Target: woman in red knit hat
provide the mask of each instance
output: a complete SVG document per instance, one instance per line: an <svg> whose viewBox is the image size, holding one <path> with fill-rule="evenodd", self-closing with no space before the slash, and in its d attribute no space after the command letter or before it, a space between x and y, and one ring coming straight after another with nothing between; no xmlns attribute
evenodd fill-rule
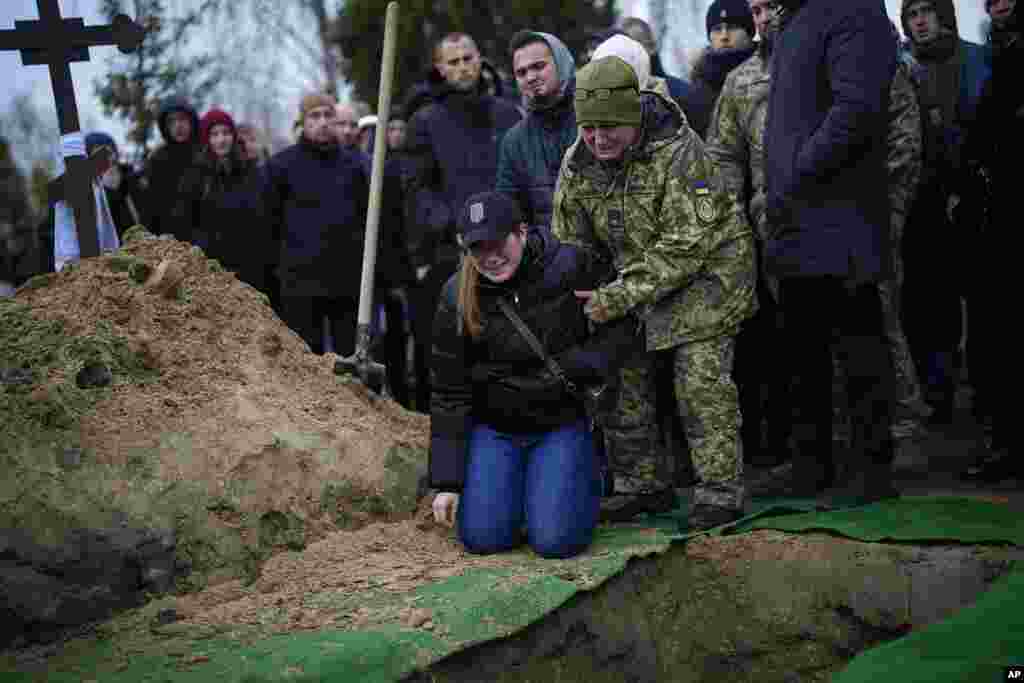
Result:
<svg viewBox="0 0 1024 683"><path fill-rule="evenodd" d="M183 176L175 210L176 218L192 226L193 241L212 258L218 259L226 268L237 271L240 277L259 289L263 284L258 277L255 282L249 271L262 272L258 264L245 265L246 251L240 245L240 235L234 234L244 226L251 223L244 214L252 202L247 201L247 187L257 165L245 156L238 141L236 124L228 112L213 107L200 120L200 147L194 164Z"/></svg>

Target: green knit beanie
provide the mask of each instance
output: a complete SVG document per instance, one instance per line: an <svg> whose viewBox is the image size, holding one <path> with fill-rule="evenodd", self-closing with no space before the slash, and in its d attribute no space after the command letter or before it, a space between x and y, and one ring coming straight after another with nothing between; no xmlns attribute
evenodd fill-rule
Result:
<svg viewBox="0 0 1024 683"><path fill-rule="evenodd" d="M640 126L642 121L641 98L636 74L631 66L618 57L608 56L589 63L577 73L575 99L576 120L578 126L619 125Z"/></svg>

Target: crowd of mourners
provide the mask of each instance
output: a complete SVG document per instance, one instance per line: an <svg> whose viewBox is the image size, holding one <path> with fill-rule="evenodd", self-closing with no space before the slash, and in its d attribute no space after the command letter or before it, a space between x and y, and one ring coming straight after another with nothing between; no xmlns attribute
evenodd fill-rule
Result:
<svg viewBox="0 0 1024 683"><path fill-rule="evenodd" d="M961 39L953 0L903 0L897 27L880 0L714 0L706 15L707 40L686 80L665 74L651 27L634 17L596 35L578 56L553 34L521 30L507 46L513 72L506 77L484 59L471 35L452 33L436 42L429 71L388 118L374 301L374 355L386 365L391 395L405 407L431 414L430 476L437 520L454 526L468 550L490 554L527 542L542 556L569 557L589 545L596 524L675 509L680 488L693 487L689 528L705 529L737 520L751 495L824 498L826 505L862 504L899 496L891 475L896 447L963 418L962 389L969 382L970 410L985 435L983 455L961 476L993 483L1024 478L1022 459L1011 452L1003 332L995 323L1012 252L1006 236L1015 214L1013 168L1024 155L1021 21L1015 0L983 0L990 22L985 45ZM109 222L110 246L133 224L194 244L267 296L277 315L317 353L353 353L376 120L328 94L311 93L299 102L294 144L270 156L259 131L215 107L201 116L185 99L166 102L158 118L163 142L138 169L116 162L98 178L101 234ZM34 226L25 187L5 145L0 151L0 283L7 293L34 273L60 268L78 252L66 249L59 204ZM84 137L87 152L117 144L96 131ZM770 472L753 486L744 466Z"/></svg>

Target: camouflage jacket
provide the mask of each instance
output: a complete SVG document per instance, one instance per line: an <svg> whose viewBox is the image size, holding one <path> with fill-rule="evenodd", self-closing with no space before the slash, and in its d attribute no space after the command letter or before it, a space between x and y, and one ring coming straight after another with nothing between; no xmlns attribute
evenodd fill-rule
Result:
<svg viewBox="0 0 1024 683"><path fill-rule="evenodd" d="M890 186L890 202L894 225L902 225L915 199L922 170L923 156L923 133L920 104L909 69L904 60L899 60L890 93L890 119L888 135L889 148L887 162Z"/></svg>
<svg viewBox="0 0 1024 683"><path fill-rule="evenodd" d="M765 215L764 134L771 79L769 65L757 51L755 54L730 73L726 79L713 114L707 137L707 153L712 162L719 166L727 188L747 202L747 217L761 239L768 239Z"/></svg>
<svg viewBox="0 0 1024 683"><path fill-rule="evenodd" d="M708 135L707 152L711 160L719 166L728 189L747 201L747 216L761 239L769 239L770 231L765 219L764 132L771 78L769 64L757 53L728 75L714 113ZM888 164L892 222L901 224L915 197L922 164L922 136L920 108L907 66L900 61L891 87Z"/></svg>
<svg viewBox="0 0 1024 683"><path fill-rule="evenodd" d="M686 124L678 108L658 90L643 93L644 115L640 142L629 149L621 163L605 164L595 159L580 138L563 158L554 200L552 231L559 240L593 250L614 262L617 279L597 289L592 303L607 310L609 320L636 313L645 323L647 350L658 350L736 332L741 322L756 310L754 238L736 196L725 188L722 177L708 160L701 139Z"/></svg>

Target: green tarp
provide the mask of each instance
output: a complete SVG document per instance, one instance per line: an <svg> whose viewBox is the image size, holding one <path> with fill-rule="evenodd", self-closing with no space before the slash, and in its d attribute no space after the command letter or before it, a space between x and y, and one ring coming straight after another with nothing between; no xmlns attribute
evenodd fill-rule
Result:
<svg viewBox="0 0 1024 683"><path fill-rule="evenodd" d="M685 509L632 524L599 528L592 548L583 556L569 560L544 560L525 550L517 551L511 566L498 569L475 569L404 594L375 594L361 603L373 608L378 620L360 630L329 630L270 637L246 630L150 629L142 625L128 636L70 642L45 672L33 674L0 673L0 680L65 682L100 681L115 683L150 681L219 683L269 681L335 681L381 683L397 680L469 645L509 635L543 618L579 591L593 589L621 571L631 557L661 552L686 536L678 531L685 522ZM891 681L979 681L979 672L1024 656L1024 569L1019 568L988 591L979 602L950 619L858 656L836 679L840 683ZM817 513L809 501L763 501L756 513L715 534L741 533L755 529L777 529L789 532L827 531L866 541L1024 544L1024 525L1006 506L965 498L919 498L909 497L859 508ZM432 631L403 625L402 614L411 609L429 609Z"/></svg>

